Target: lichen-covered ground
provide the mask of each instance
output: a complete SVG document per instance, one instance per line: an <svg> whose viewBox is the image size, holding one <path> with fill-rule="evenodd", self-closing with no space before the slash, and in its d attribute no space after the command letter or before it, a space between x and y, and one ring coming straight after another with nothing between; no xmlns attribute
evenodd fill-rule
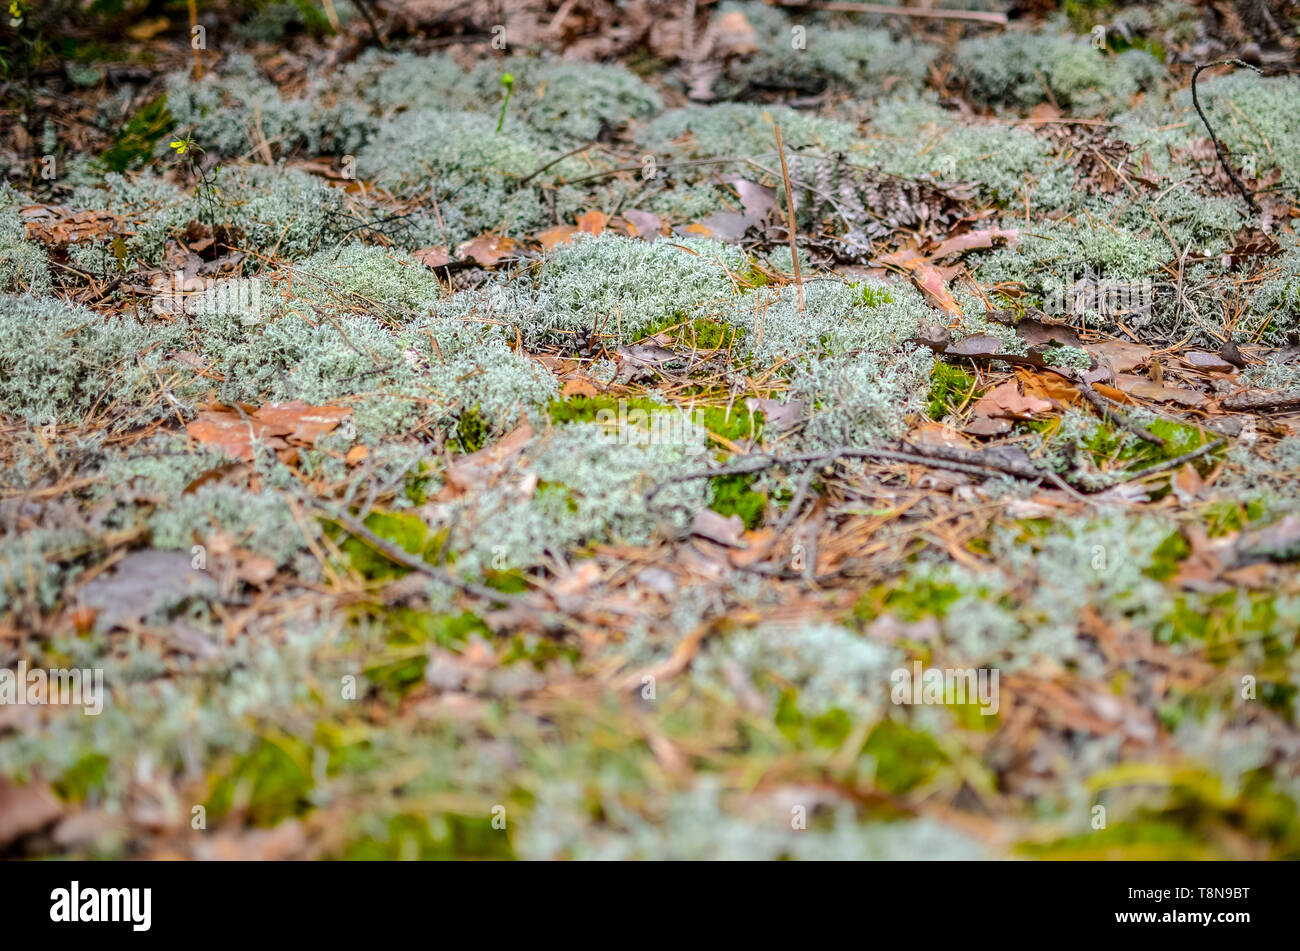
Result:
<svg viewBox="0 0 1300 951"><path fill-rule="evenodd" d="M383 47L353 4L199 3L198 70L184 3L123 3L118 14L20 2L3 39L7 180L0 201L0 668L103 670L104 709L0 702L0 854L12 856L255 858L1300 858L1300 577L1300 241L1300 81L1293 77L1296 27L1283 4L951 4L1013 14L1011 23L873 17L751 3L687 6L646 0L467 4L370 2ZM898 670L996 673L993 696L900 703ZM1231 177L1192 104L1193 63L1248 57L1201 72L1196 88ZM790 247L782 158L792 182L798 269Z"/></svg>

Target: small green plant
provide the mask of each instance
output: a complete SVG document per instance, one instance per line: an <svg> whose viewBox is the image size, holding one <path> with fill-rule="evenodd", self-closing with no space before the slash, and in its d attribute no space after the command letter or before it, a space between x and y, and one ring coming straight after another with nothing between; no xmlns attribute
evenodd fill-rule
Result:
<svg viewBox="0 0 1300 951"><path fill-rule="evenodd" d="M169 142L169 146L179 158L184 159L189 171L197 180L195 196L204 207L209 224L217 224L217 210L222 198L217 183L217 176L220 171L220 165L207 169L202 167L200 160L205 153L203 148L187 134Z"/></svg>
<svg viewBox="0 0 1300 951"><path fill-rule="evenodd" d="M931 386L927 406L927 412L931 419L939 420L959 408L975 396L978 384L975 378L961 367L943 362L936 362L931 374Z"/></svg>
<svg viewBox="0 0 1300 951"><path fill-rule="evenodd" d="M167 106L167 97L163 95L148 102L133 114L114 136L112 144L102 155L102 161L110 171L120 173L134 166L148 161L153 154L158 142L173 124L173 118Z"/></svg>
<svg viewBox="0 0 1300 951"><path fill-rule="evenodd" d="M502 103L496 130L498 134L502 131L508 105L513 88L514 80L513 74L509 73L503 73L500 81L505 90L505 94Z"/></svg>
<svg viewBox="0 0 1300 951"><path fill-rule="evenodd" d="M483 448L492 433L492 426L483 416L478 407L472 407L461 412L452 435L452 441L459 452L467 454L475 452Z"/></svg>
<svg viewBox="0 0 1300 951"><path fill-rule="evenodd" d="M751 488L755 477L744 475L720 476L711 480L714 493L712 509L724 516L738 515L744 523L746 528L752 530L761 526L768 500L766 495Z"/></svg>

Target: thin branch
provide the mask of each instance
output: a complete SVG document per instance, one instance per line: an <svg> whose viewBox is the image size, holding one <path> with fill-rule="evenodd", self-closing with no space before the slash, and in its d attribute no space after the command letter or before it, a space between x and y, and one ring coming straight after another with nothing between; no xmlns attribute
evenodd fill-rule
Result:
<svg viewBox="0 0 1300 951"><path fill-rule="evenodd" d="M1177 468L1189 462L1215 451L1226 444L1226 440L1220 438L1197 449L1172 459L1161 462L1137 471L1125 478L1121 484L1132 482L1153 474Z"/></svg>
<svg viewBox="0 0 1300 951"><path fill-rule="evenodd" d="M1133 433L1143 440L1162 447L1166 444L1164 439L1154 434L1119 411L1114 404L1081 378L1074 381L1082 394L1105 418Z"/></svg>
<svg viewBox="0 0 1300 951"><path fill-rule="evenodd" d="M376 43L382 48L386 45L380 33L377 25L369 7L370 0L356 0L356 4L361 11L366 21Z"/></svg>
<svg viewBox="0 0 1300 951"><path fill-rule="evenodd" d="M1289 390L1274 393L1246 394L1226 398L1220 403L1223 409L1239 412L1259 412L1300 408L1300 390Z"/></svg>
<svg viewBox="0 0 1300 951"><path fill-rule="evenodd" d="M504 604L527 604L532 603L529 599L461 579L447 569L431 564L373 533L359 520L341 511L324 513L327 518L341 525L354 535L395 563L426 575L454 587L467 594Z"/></svg>
<svg viewBox="0 0 1300 951"><path fill-rule="evenodd" d="M788 235L797 290L799 312L803 313L805 309L804 291L798 252L794 198L779 124L774 124L777 151L780 162L783 180L786 192L788 220Z"/></svg>
<svg viewBox="0 0 1300 951"><path fill-rule="evenodd" d="M574 155L593 147L598 143L598 139L593 139L584 144L561 155L538 168L517 182L517 186L522 186L538 175L566 159Z"/></svg>
<svg viewBox="0 0 1300 951"><path fill-rule="evenodd" d="M671 477L657 484L644 495L647 505L666 487L673 484L725 476L753 474L770 468L812 464L826 464L840 458L855 458L912 463L986 477L992 472L999 472L1029 481L1051 480L1056 474L1037 467L1008 460L997 460L973 453L964 453L960 450L931 448L924 451L912 447L912 451L847 447L841 447L830 451L781 456L760 454L744 457L738 465L712 470L700 470Z"/></svg>
<svg viewBox="0 0 1300 951"><path fill-rule="evenodd" d="M1199 65L1195 68L1191 82L1191 88L1193 104L1208 132L1221 165L1232 181L1252 212L1259 214L1261 210L1251 194L1229 163L1226 151L1219 140L1199 102L1197 91L1197 79L1203 70L1218 65L1238 65L1260 73L1259 69L1239 59L1233 58Z"/></svg>

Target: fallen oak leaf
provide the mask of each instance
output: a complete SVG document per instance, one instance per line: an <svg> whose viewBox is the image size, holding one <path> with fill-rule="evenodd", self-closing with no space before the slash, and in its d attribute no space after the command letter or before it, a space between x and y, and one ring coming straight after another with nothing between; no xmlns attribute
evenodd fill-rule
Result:
<svg viewBox="0 0 1300 951"><path fill-rule="evenodd" d="M598 210L593 210L585 213L578 219L578 231L598 236L603 233L608 223L608 216Z"/></svg>
<svg viewBox="0 0 1300 951"><path fill-rule="evenodd" d="M933 305L942 310L950 316L962 316L962 310L948 290L944 276L937 267L924 263L911 271L911 278L913 283Z"/></svg>
<svg viewBox="0 0 1300 951"><path fill-rule="evenodd" d="M1081 347L1081 342L1076 332L1066 324L1033 317L1026 317L1015 324L1016 334L1031 347L1040 347L1046 345Z"/></svg>
<svg viewBox="0 0 1300 951"><path fill-rule="evenodd" d="M64 814L64 808L48 786L39 784L17 785L0 776L0 848L51 825Z"/></svg>
<svg viewBox="0 0 1300 951"><path fill-rule="evenodd" d="M269 404L260 408L213 407L200 411L196 419L186 426L187 434L201 444L213 447L233 458L247 462L254 461L254 444L261 444L275 450L287 449L291 444L312 446L317 438L335 429L352 412L339 406L311 406L299 400L281 404Z"/></svg>
<svg viewBox="0 0 1300 951"><path fill-rule="evenodd" d="M1163 386L1140 377L1127 374L1119 374L1116 381L1120 390L1134 397L1155 402L1173 402L1181 405L1194 407L1204 405L1208 400L1205 394L1185 388ZM1096 386L1100 393L1101 383Z"/></svg>
<svg viewBox="0 0 1300 951"><path fill-rule="evenodd" d="M1037 398L1047 400L1060 407L1077 404L1082 398L1077 387L1059 375L1052 373L1037 373L1025 368L1017 368L1015 372L1024 392Z"/></svg>
<svg viewBox="0 0 1300 951"><path fill-rule="evenodd" d="M461 260L471 260L483 267L491 268L512 254L516 246L516 242L508 237L485 233L463 243L456 248L456 259Z"/></svg>
<svg viewBox="0 0 1300 951"><path fill-rule="evenodd" d="M967 435L984 436L991 436L1004 434L1010 431L1013 425L1010 419L1001 417L983 416L975 416L967 422L962 431Z"/></svg>
<svg viewBox="0 0 1300 951"><path fill-rule="evenodd" d="M700 227L707 228L710 236L727 243L739 242L744 236L751 224L748 216L744 212L730 211L720 211L709 215L699 223Z"/></svg>
<svg viewBox="0 0 1300 951"><path fill-rule="evenodd" d="M776 207L776 188L762 185L738 177L727 182L737 191L746 219L751 225L758 226L768 218Z"/></svg>
<svg viewBox="0 0 1300 951"><path fill-rule="evenodd" d="M695 514L691 526L692 534L727 547L736 548L744 548L744 543L742 539L745 529L744 523L739 515L724 516L711 509L703 509Z"/></svg>
<svg viewBox="0 0 1300 951"><path fill-rule="evenodd" d="M287 449L287 442L282 438L290 431L287 427L273 425L256 419L249 413L242 414L232 409L219 408L200 411L196 419L185 426L187 435L200 444L211 447L234 459L250 462L255 458L254 446L259 443L273 450Z"/></svg>
<svg viewBox="0 0 1300 951"><path fill-rule="evenodd" d="M1146 366L1154 353L1153 349L1144 345L1117 340L1083 345L1082 348L1100 362L1108 363L1116 374L1125 373Z"/></svg>
<svg viewBox="0 0 1300 951"><path fill-rule="evenodd" d="M623 211L622 217L632 235L652 242L667 232L662 220L657 214L636 209Z"/></svg>
<svg viewBox="0 0 1300 951"><path fill-rule="evenodd" d="M540 244L544 252L551 252L556 248L571 242L574 235L578 233L578 227L570 225L560 225L541 232L536 235L536 239Z"/></svg>
<svg viewBox="0 0 1300 951"><path fill-rule="evenodd" d="M258 409L254 415L258 421L287 429L286 437L290 443L313 445L319 437L332 431L351 415L351 411L343 407L330 405L313 406L301 401L291 401L286 403L268 404Z"/></svg>
<svg viewBox="0 0 1300 951"><path fill-rule="evenodd" d="M1023 395L1015 381L1009 380L986 392L973 406L972 411L977 416L1012 419L1031 419L1036 414L1050 411L1054 408L1049 401L1032 396Z"/></svg>
<svg viewBox="0 0 1300 951"><path fill-rule="evenodd" d="M1005 343L1000 337L984 334L974 334L962 338L958 341L947 346L943 353L950 356L972 356L993 357L998 355Z"/></svg>
<svg viewBox="0 0 1300 951"><path fill-rule="evenodd" d="M948 238L930 253L929 258L933 260L939 260L971 250L992 248L996 241L1003 240L1013 247L1019 239L1019 229L1004 229L991 227Z"/></svg>
<svg viewBox="0 0 1300 951"><path fill-rule="evenodd" d="M430 246L412 251L414 257L429 268L443 267L451 263L449 248L445 246Z"/></svg>
<svg viewBox="0 0 1300 951"><path fill-rule="evenodd" d="M567 399L572 396L596 397L598 391L594 385L586 378L577 378L566 381L561 390L561 399Z"/></svg>
<svg viewBox="0 0 1300 951"><path fill-rule="evenodd" d="M1206 351L1192 350L1182 357L1183 362L1194 368L1207 371L1228 373L1235 372L1236 366L1228 361L1218 354Z"/></svg>

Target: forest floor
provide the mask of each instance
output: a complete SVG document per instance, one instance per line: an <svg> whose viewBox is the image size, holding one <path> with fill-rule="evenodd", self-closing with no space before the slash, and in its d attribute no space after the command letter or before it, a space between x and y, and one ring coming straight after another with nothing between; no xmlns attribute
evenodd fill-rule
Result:
<svg viewBox="0 0 1300 951"><path fill-rule="evenodd" d="M184 3L17 3L2 31L0 266L0 854L11 856L253 858L1300 858L1300 499L1300 187L1295 28L1281 4L968 4L976 18L900 17L750 3L548 2L201 3L193 30ZM81 698L53 697L60 672L85 671Z"/></svg>

